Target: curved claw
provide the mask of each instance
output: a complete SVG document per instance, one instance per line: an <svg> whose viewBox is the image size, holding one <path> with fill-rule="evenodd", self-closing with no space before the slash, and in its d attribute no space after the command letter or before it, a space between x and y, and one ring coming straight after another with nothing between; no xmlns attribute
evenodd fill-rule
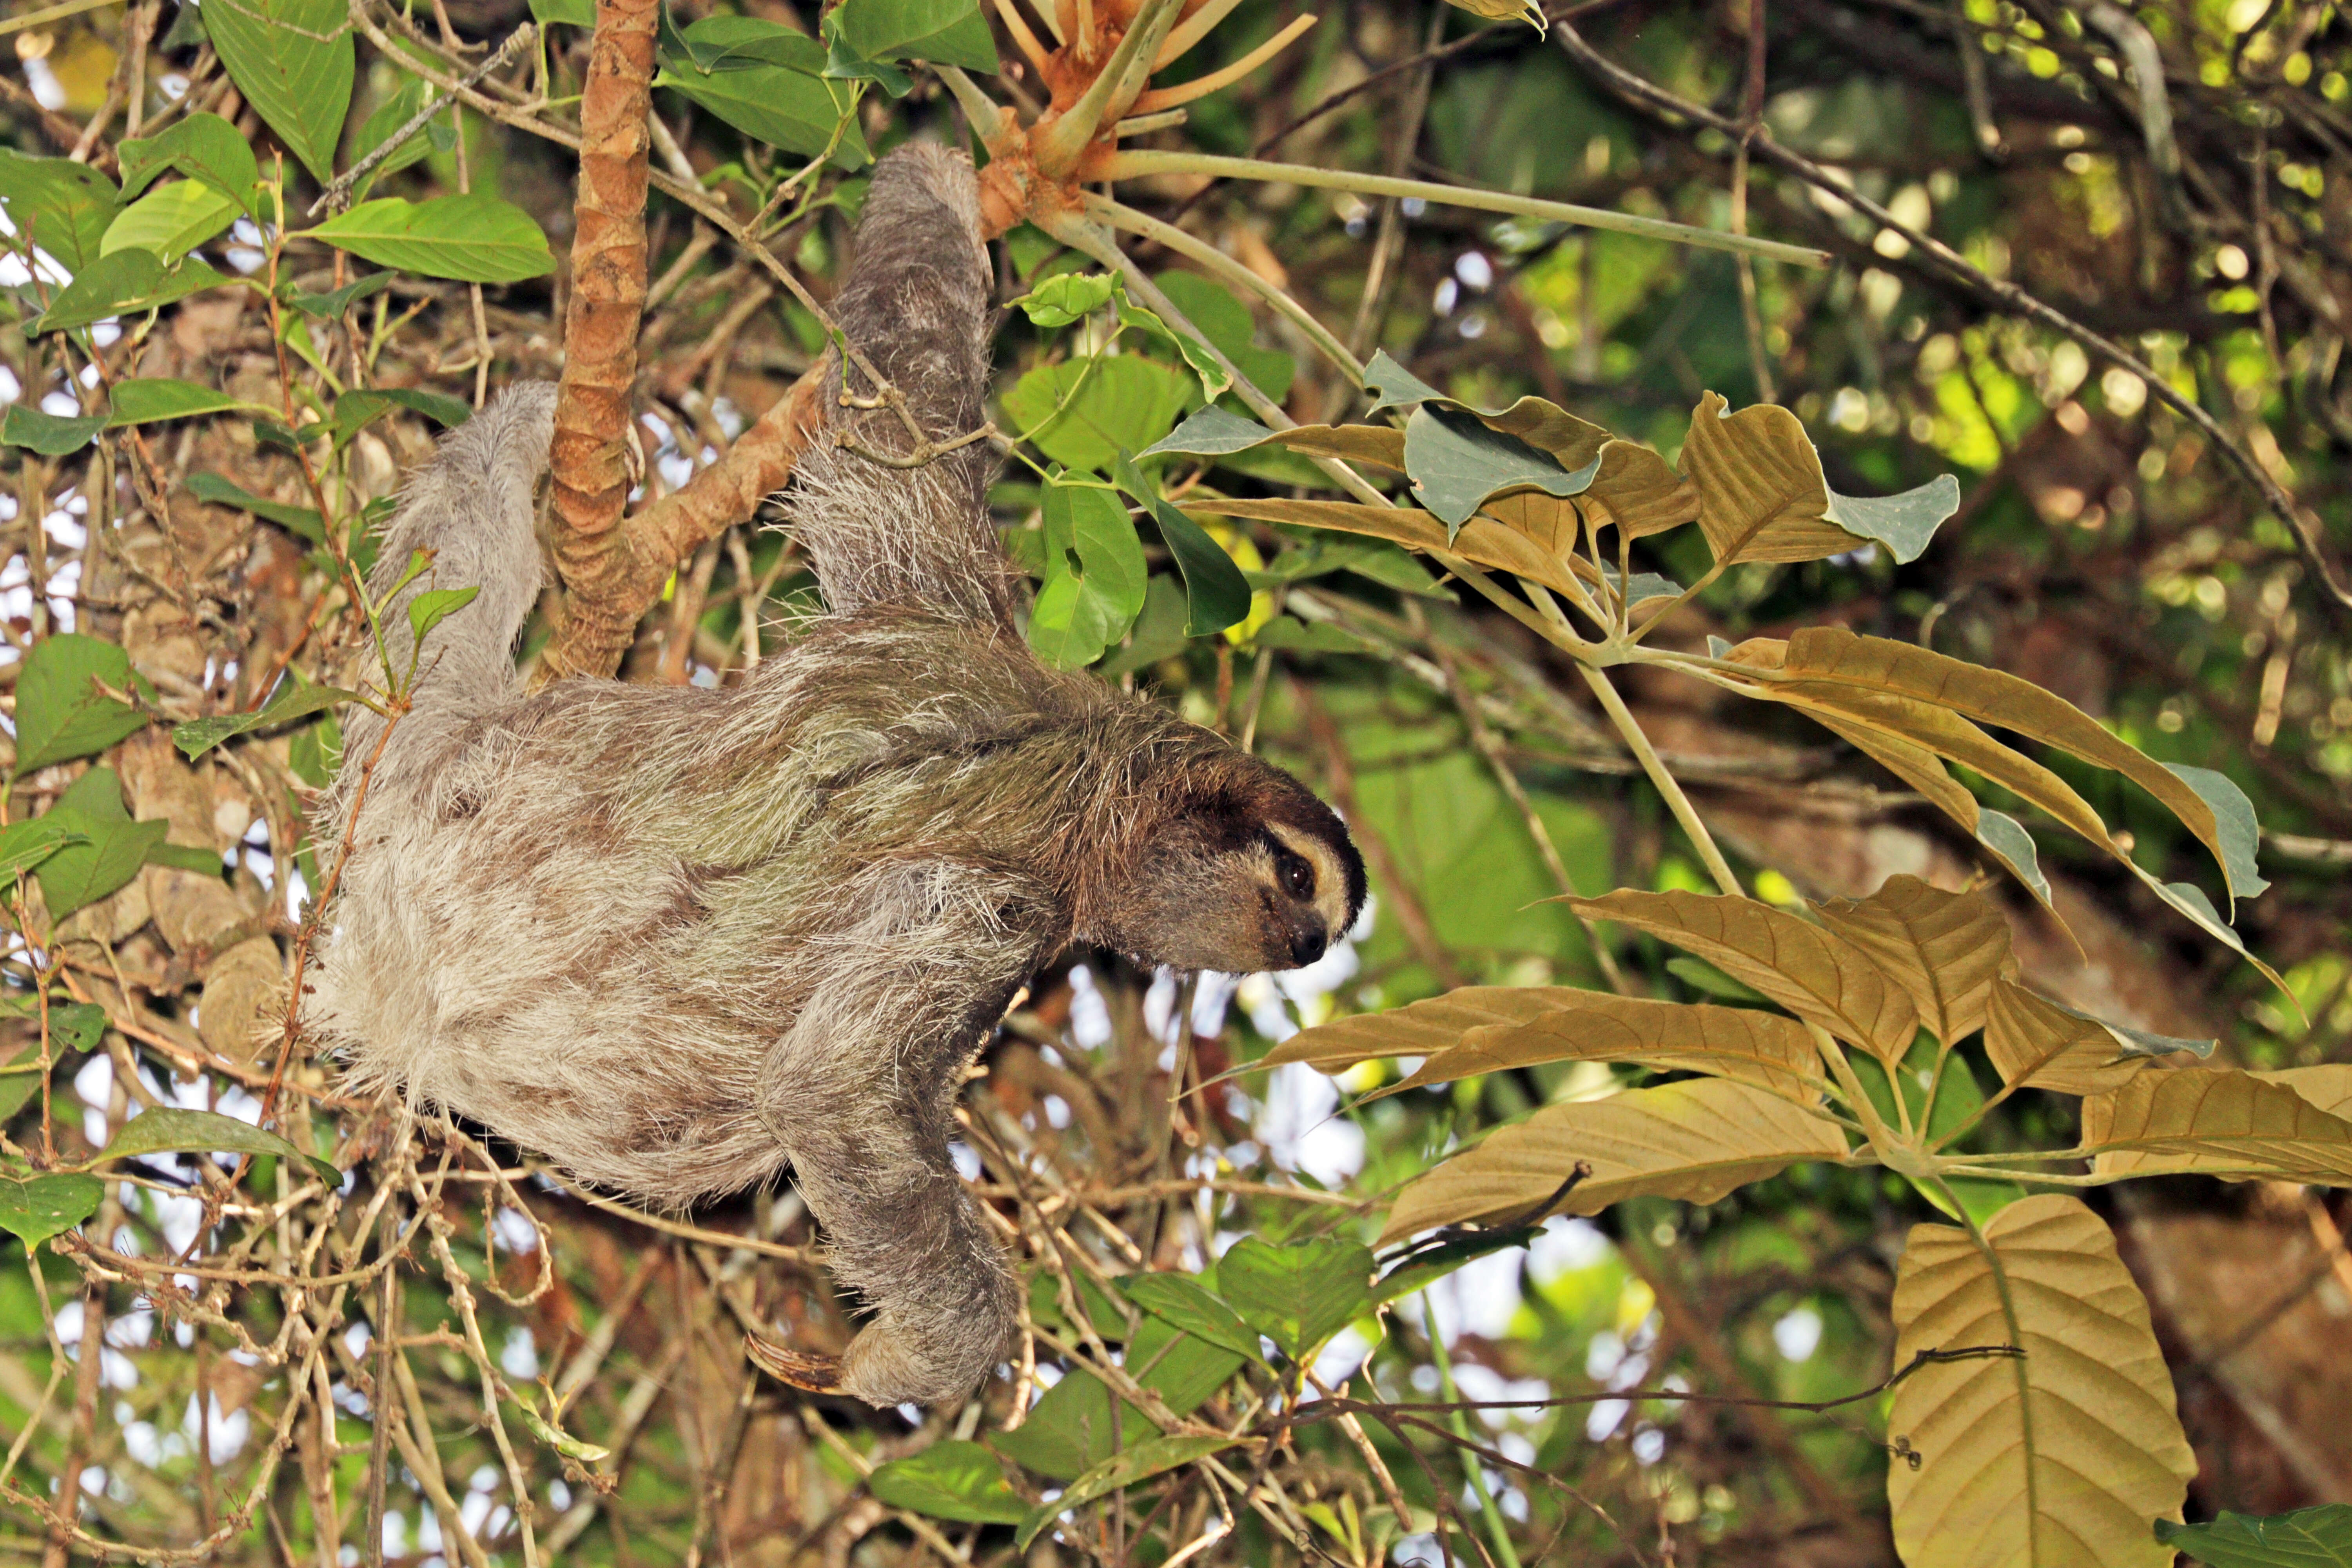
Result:
<svg viewBox="0 0 2352 1568"><path fill-rule="evenodd" d="M842 1363L839 1358L805 1352L751 1333L745 1334L745 1352L754 1364L788 1385L816 1393L837 1393L841 1389Z"/></svg>

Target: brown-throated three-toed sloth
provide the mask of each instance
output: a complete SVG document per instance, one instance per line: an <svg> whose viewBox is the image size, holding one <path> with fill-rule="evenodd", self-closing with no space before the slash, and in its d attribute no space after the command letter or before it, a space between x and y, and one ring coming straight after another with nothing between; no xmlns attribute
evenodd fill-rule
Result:
<svg viewBox="0 0 2352 1568"><path fill-rule="evenodd" d="M1239 973L1309 963L1353 922L1365 894L1362 866L1339 818L1291 777L1160 709L1038 661L1014 626L1022 595L984 504L992 458L976 444L912 470L881 466L835 444L845 428L872 449L913 450L895 415L835 407L785 499L831 613L732 688L709 690L576 679L526 696L510 649L542 581L532 494L549 457L554 388L518 384L462 427L411 481L383 547L378 592L419 547L435 551L437 585L480 584L480 595L428 636L414 707L383 739L382 718L356 709L316 837L333 845L361 810L307 1018L362 1089L383 1088L476 1120L589 1182L671 1207L772 1180L788 1166L828 1236L832 1269L874 1312L839 1364L760 1345L772 1370L882 1405L960 1398L999 1363L1016 1317L1014 1282L949 1158L963 1070L1021 984L1073 942L1102 944L1150 963ZM867 194L837 318L936 440L979 427L989 378L989 286L972 168L960 153L914 143L881 162ZM409 658L406 618L397 600L382 619L395 667Z"/></svg>

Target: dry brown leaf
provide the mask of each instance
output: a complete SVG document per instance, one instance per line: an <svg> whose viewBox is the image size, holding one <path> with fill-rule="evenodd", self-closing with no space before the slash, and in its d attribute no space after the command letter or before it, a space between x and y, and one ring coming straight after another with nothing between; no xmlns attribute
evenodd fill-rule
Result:
<svg viewBox="0 0 2352 1568"><path fill-rule="evenodd" d="M2177 1518L2196 1463L2179 1425L2172 1382L2152 1332L2147 1300L2118 1258L2112 1232L2077 1198L2050 1194L2029 1197L2003 1208L1983 1226L1983 1245L1960 1227L1927 1223L1911 1230L1899 1267L1893 1305L1898 1369L1924 1352L2014 1344L2025 1354L1927 1364L1896 1386L1886 1430L1920 1455L1918 1468L1898 1457L1888 1467L1896 1550L1906 1568L2168 1568L2175 1553L2153 1539L2152 1521Z"/></svg>
<svg viewBox="0 0 2352 1568"><path fill-rule="evenodd" d="M1831 500L1814 447L1793 414L1774 405L1757 405L1727 416L1727 400L1709 391L1694 412L1681 462L1697 489L1700 524L1719 563L1812 561L1858 548L1868 542L1823 519Z"/></svg>
<svg viewBox="0 0 2352 1568"><path fill-rule="evenodd" d="M198 1033L214 1052L233 1061L252 1061L264 1037L274 1036L286 1010L287 984L282 962L275 942L260 935L237 943L214 958L206 973L198 1010Z"/></svg>
<svg viewBox="0 0 2352 1568"><path fill-rule="evenodd" d="M1616 921L1685 948L1799 1016L1892 1063L1908 1052L1918 1026L1918 1015L1906 991L1885 976L1868 955L1839 936L1788 912L1751 900L1684 892L1653 893L1622 890L1601 899L1563 900L1590 918Z"/></svg>
<svg viewBox="0 0 2352 1568"><path fill-rule="evenodd" d="M1814 907L1823 923L1865 952L1911 996L1923 1022L1945 1045L1951 1046L1984 1026L1988 995L1995 976L2014 970L2008 924L1990 898L1980 892L1956 894L1936 889L1914 876L1892 876L1872 897L1857 901L1836 900Z"/></svg>
<svg viewBox="0 0 2352 1568"><path fill-rule="evenodd" d="M2341 1095L2347 1087L2340 1074L2305 1079L2286 1072L2253 1074L2229 1068L2200 1068L2141 1073L2118 1089L2084 1100L2082 1145L2098 1151L2092 1167L2100 1175L2192 1171L2231 1180L2270 1178L2326 1185L2352 1185L2352 1125L2297 1091L2306 1083L2320 1094Z"/></svg>
<svg viewBox="0 0 2352 1568"><path fill-rule="evenodd" d="M1324 458L1386 468L1401 473L1405 471L1403 431L1392 426L1374 425L1307 425L1274 433L1270 440L1260 445L1275 445L1310 458Z"/></svg>
<svg viewBox="0 0 2352 1568"><path fill-rule="evenodd" d="M2105 1026L2053 1005L2005 977L1993 981L1985 1025L1986 1053L2005 1083L2074 1095L2103 1094L2119 1088L2145 1069L2152 1058L2126 1053L2121 1042Z"/></svg>
<svg viewBox="0 0 2352 1568"><path fill-rule="evenodd" d="M1682 526L1698 518L1700 506L1698 489L1691 480L1676 473L1655 450L1632 442L1613 439L1601 448L1601 466L1581 500L1599 508L1601 522L1614 524L1629 538L1642 538Z"/></svg>
<svg viewBox="0 0 2352 1568"><path fill-rule="evenodd" d="M1599 994L1566 987L1466 986L1391 1011L1344 1017L1295 1034L1251 1066L1263 1068L1303 1061L1327 1073L1339 1073L1361 1061L1403 1056L1433 1056L1456 1047L1472 1030L1518 1026Z"/></svg>
<svg viewBox="0 0 2352 1568"><path fill-rule="evenodd" d="M1444 552L1538 583L1572 596L1584 595L1567 564L1534 540L1482 514L1471 517L1449 543L1444 524L1428 512L1411 507L1379 507L1339 501L1187 498L1185 510L1198 514L1243 517L1363 534L1384 539L1424 552Z"/></svg>
<svg viewBox="0 0 2352 1568"><path fill-rule="evenodd" d="M1711 1077L1625 1091L1602 1100L1546 1106L1524 1122L1507 1127L1410 1184L1401 1194L1381 1239L1385 1242L1441 1226L1469 1221L1492 1222L1528 1215L1552 1196L1582 1160L1592 1171L1549 1212L1590 1215L1626 1197L1649 1194L1704 1204L1801 1161L1844 1158L1847 1143L1834 1123L1765 1089Z"/></svg>
<svg viewBox="0 0 2352 1568"><path fill-rule="evenodd" d="M1414 1073L1382 1095L1509 1068L1572 1060L1633 1063L1661 1070L1704 1072L1750 1082L1805 1104L1818 1098L1803 1082L1822 1071L1811 1035L1794 1020L1756 1009L1680 1004L1586 992L1526 1022L1473 1027L1455 1045L1433 1052Z"/></svg>
<svg viewBox="0 0 2352 1568"><path fill-rule="evenodd" d="M2213 810L2186 782L2108 731L2072 704L2029 681L1891 639L1856 636L1841 628L1808 628L1791 637L1778 668L1796 680L1775 685L1858 713L1873 711L1886 696L1922 702L1973 721L2008 729L2132 779L2170 809L2226 868L2226 854ZM2096 816L2066 788L2063 795L2028 795L2063 819L2104 847L2109 847L2103 824L2092 834ZM1873 702L1858 709L1832 692L1866 694ZM1914 737L1937 750L1944 748L1923 734ZM1946 752L1972 768L1973 758Z"/></svg>

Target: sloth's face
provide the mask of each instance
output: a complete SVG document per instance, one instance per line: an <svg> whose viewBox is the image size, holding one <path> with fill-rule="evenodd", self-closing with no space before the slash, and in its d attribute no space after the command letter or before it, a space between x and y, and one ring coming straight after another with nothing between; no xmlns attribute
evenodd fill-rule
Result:
<svg viewBox="0 0 2352 1568"><path fill-rule="evenodd" d="M1146 856L1115 927L1101 938L1148 963L1184 969L1244 973L1290 969L1314 963L1353 925L1366 894L1360 856L1335 815L1285 776L1274 774L1281 786L1242 799L1222 794L1176 816Z"/></svg>

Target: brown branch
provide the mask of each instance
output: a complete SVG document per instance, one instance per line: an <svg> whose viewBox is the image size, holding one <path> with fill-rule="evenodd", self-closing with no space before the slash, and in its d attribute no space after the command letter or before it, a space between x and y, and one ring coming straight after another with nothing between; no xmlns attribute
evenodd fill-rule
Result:
<svg viewBox="0 0 2352 1568"><path fill-rule="evenodd" d="M599 0L582 102L582 139L571 290L551 457L555 558L568 595L565 633L613 654L602 669L573 665L561 673L611 674L639 609L616 594L626 563L619 534L630 488L627 445L639 327L647 284L647 244L644 216L648 185L650 90L659 6L656 0ZM569 662L569 646L550 650L550 662Z"/></svg>

